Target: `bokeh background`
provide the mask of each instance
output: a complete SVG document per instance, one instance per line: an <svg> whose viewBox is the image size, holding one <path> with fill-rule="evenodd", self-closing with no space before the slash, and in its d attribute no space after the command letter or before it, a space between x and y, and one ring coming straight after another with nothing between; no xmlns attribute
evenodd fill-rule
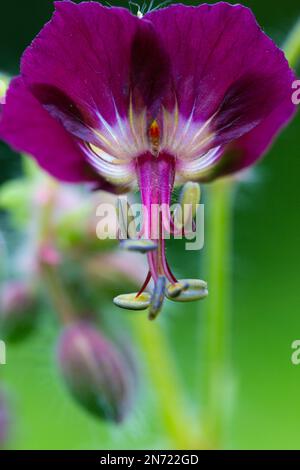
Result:
<svg viewBox="0 0 300 470"><path fill-rule="evenodd" d="M283 133L270 152L237 186L234 205L233 250L232 264L227 270L232 273L233 299L231 313L231 333L233 366L232 403L224 404L232 409L232 418L227 430L226 447L236 449L300 449L300 400L300 367L291 363L291 343L300 337L300 299L299 292L300 270L300 192L299 188L300 174L300 114ZM141 342L133 336L132 341L140 366L140 386L133 409L122 425L110 424L91 417L71 399L60 379L56 368L55 349L59 326L53 307L45 303L38 329L26 340L7 349L7 365L0 366L1 382L5 388L9 403L11 425L8 447L15 449L106 449L161 448L170 446L157 398L158 386L153 379L153 365L149 367L143 357ZM201 323L204 331L205 315L204 302L184 305L169 304L158 321L170 344L170 350L192 410L196 410L201 400L201 380L205 359L201 354ZM0 55L0 71L11 75L18 74L20 56L25 48L51 15L54 2L45 0L1 2ZM263 29L280 45L300 14L299 0L287 0L283 3L270 0L254 0L242 2L252 8ZM169 254L176 273L182 278L204 273L205 249L198 255L184 251L182 246L176 245L176 249L169 249ZM21 157L15 154L4 144L0 142L0 184L23 174ZM110 317L110 322L119 328L121 315L104 294L102 303L99 299L99 311ZM1 231L7 235L13 252L16 230L7 212L1 211ZM126 313L125 326L131 334L134 315ZM112 0L112 4L125 6L127 2L117 2ZM189 417L182 425L189 426Z"/></svg>

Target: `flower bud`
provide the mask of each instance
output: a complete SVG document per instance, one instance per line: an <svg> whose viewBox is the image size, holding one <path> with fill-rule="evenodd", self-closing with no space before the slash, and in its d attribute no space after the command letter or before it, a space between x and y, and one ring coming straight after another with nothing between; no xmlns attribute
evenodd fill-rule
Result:
<svg viewBox="0 0 300 470"><path fill-rule="evenodd" d="M45 244L40 247L40 248L38 252L38 258L40 263L44 265L55 267L60 265L61 261L61 256L59 252L56 248L56 247L51 244Z"/></svg>
<svg viewBox="0 0 300 470"><path fill-rule="evenodd" d="M131 365L127 362L126 357L119 352L115 346L90 324L82 322L67 326L60 339L58 349L58 358L62 376L68 388L77 401L82 404L85 409L97 416L110 421L121 422L130 408L135 379Z"/></svg>
<svg viewBox="0 0 300 470"><path fill-rule="evenodd" d="M0 292L0 326L1 338L10 341L16 341L22 339L32 331L35 325L37 311L36 306L36 300L33 292L30 286L21 281L9 281L4 284Z"/></svg>

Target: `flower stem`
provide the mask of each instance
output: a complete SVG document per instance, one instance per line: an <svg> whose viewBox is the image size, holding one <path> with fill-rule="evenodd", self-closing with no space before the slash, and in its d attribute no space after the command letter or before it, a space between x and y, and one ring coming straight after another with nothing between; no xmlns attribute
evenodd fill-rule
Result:
<svg viewBox="0 0 300 470"><path fill-rule="evenodd" d="M200 437L196 431L196 422L193 426L193 421L186 403L181 383L172 357L170 353L169 345L160 325L158 322L151 322L145 317L133 317L133 326L148 365L148 373L157 396L158 404L158 410L165 427L167 435L175 449L188 449L199 448Z"/></svg>
<svg viewBox="0 0 300 470"><path fill-rule="evenodd" d="M231 373L230 362L230 311L231 289L231 235L232 219L233 181L227 178L214 183L208 188L207 201L209 207L207 233L205 249L206 255L206 278L208 282L209 294L205 304L206 324L204 330L204 343L205 347L204 358L202 348L201 364L207 364L204 376L204 393L203 428L206 441L214 448L220 448L224 446L224 438L227 413L230 405L229 389Z"/></svg>
<svg viewBox="0 0 300 470"><path fill-rule="evenodd" d="M67 294L61 281L56 267L48 266L41 266L41 272L44 283L47 289L47 293L58 316L62 324L66 325L73 322L77 315L76 314L73 303L72 303L70 298Z"/></svg>
<svg viewBox="0 0 300 470"><path fill-rule="evenodd" d="M300 60L300 17L289 34L283 46L284 51L287 59L291 67L296 67L298 64Z"/></svg>
<svg viewBox="0 0 300 470"><path fill-rule="evenodd" d="M63 285L59 274L59 270L57 266L46 263L42 260L40 260L40 273L47 289L47 293L60 320L64 324L71 323L76 316L75 306ZM54 247L55 236L53 232L53 214L56 202L56 197L59 187L57 183L49 179L45 184L45 186L48 191L48 200L40 207L39 234L39 250L45 246Z"/></svg>
<svg viewBox="0 0 300 470"><path fill-rule="evenodd" d="M206 364L206 369L203 378L204 384L201 388L201 395L204 399L204 408L200 418L203 422L203 430L206 442L212 447L217 448L224 447L226 426L231 404L230 391L232 374L230 356L230 319L231 287L231 245L232 215L234 184L233 180L226 178L215 182L207 189L207 200L209 208L208 215L208 225L205 248L206 266L206 276L210 294L205 304L206 322L205 329L202 323L200 334L203 339L200 353L201 364ZM299 19L290 33L283 47L288 61L291 67L296 67L300 59L300 19Z"/></svg>

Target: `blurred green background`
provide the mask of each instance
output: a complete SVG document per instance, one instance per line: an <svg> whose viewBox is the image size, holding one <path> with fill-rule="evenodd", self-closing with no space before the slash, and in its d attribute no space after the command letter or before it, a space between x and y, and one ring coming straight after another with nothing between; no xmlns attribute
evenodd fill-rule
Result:
<svg viewBox="0 0 300 470"><path fill-rule="evenodd" d="M247 181L240 182L236 194L234 214L233 262L230 268L233 278L232 333L232 351L234 374L232 423L228 429L227 447L235 449L300 449L300 403L299 399L300 381L300 367L291 364L291 343L300 337L300 217L300 153L300 114L283 133L265 159L252 170ZM162 423L151 373L142 363L141 372L143 379L133 412L122 426L109 425L92 418L72 401L59 380L55 365L54 346L59 331L53 310L46 308L38 333L20 345L8 347L6 366L0 366L0 373L9 396L13 422L9 446L15 449L106 449L160 448L168 447L168 439ZM159 321L168 338L193 410L201 399L197 384L201 377L204 359L199 354L199 343L204 338L196 332L195 324L204 321L204 303L188 305L168 305ZM9 74L17 74L21 53L52 14L53 1L27 0L16 2L1 2L0 54L0 70ZM251 7L264 30L280 45L300 14L299 0L288 0L281 2L254 0L242 3ZM205 273L204 259L205 249L196 257L193 252L184 252L183 246L169 253L175 272L184 277ZM20 158L0 142L1 182L14 177L21 172ZM118 321L119 315L116 308L104 302L102 308ZM124 6L126 2L112 2ZM132 315L129 323L135 321Z"/></svg>

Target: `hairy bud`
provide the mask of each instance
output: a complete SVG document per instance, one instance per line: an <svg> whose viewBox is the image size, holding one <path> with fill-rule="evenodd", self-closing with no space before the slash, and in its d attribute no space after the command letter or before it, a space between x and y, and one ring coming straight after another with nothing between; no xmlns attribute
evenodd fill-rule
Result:
<svg viewBox="0 0 300 470"><path fill-rule="evenodd" d="M33 292L30 286L21 281L8 281L2 287L0 293L0 324L1 338L7 340L16 341L26 336L31 332L35 325L36 315L36 300Z"/></svg>
<svg viewBox="0 0 300 470"><path fill-rule="evenodd" d="M58 353L59 364L63 378L75 399L82 404L84 408L93 414L107 420L118 422L122 421L130 408L135 379L131 365L112 343L90 324L82 322L71 325L64 330L59 342Z"/></svg>

